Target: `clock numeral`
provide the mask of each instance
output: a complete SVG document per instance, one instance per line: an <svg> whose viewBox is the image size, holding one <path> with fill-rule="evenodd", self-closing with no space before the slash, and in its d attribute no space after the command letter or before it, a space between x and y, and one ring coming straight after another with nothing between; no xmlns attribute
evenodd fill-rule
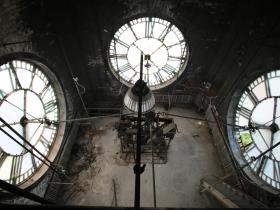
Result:
<svg viewBox="0 0 280 210"><path fill-rule="evenodd" d="M115 39L116 42L127 48L129 48L129 45L123 41L119 39Z"/></svg>
<svg viewBox="0 0 280 210"><path fill-rule="evenodd" d="M154 74L154 75L158 83L163 83L163 78L161 74L159 73L161 72L157 72L155 73Z"/></svg>
<svg viewBox="0 0 280 210"><path fill-rule="evenodd" d="M263 172L264 169L268 159L268 157L264 155L263 157L262 155L262 157L257 160L259 160L256 164L257 169L256 172L258 175L262 172Z"/></svg>
<svg viewBox="0 0 280 210"><path fill-rule="evenodd" d="M166 64L162 69L163 71L170 75L177 73L176 72L176 68L173 67L168 64Z"/></svg>
<svg viewBox="0 0 280 210"><path fill-rule="evenodd" d="M0 147L0 168L1 168L5 160L8 156Z"/></svg>
<svg viewBox="0 0 280 210"><path fill-rule="evenodd" d="M128 63L120 67L119 68L119 72L122 73L123 73L131 69L131 67L129 63Z"/></svg>
<svg viewBox="0 0 280 210"><path fill-rule="evenodd" d="M45 112L47 114L52 112L56 110L57 108L57 104L55 100L50 100L52 101L48 101L48 102L44 104Z"/></svg>
<svg viewBox="0 0 280 210"><path fill-rule="evenodd" d="M30 86L29 84L29 89L33 88L32 87L34 78L36 74L35 72L35 68L36 67L32 66L32 70L31 73L32 71Z"/></svg>
<svg viewBox="0 0 280 210"><path fill-rule="evenodd" d="M163 42L168 33L171 31L172 24L170 22L168 26L168 27L165 28L160 35L158 39L162 42Z"/></svg>
<svg viewBox="0 0 280 210"><path fill-rule="evenodd" d="M32 153L34 153L33 149L31 149L32 151L33 152L29 155L31 155L31 159L33 167L34 167L36 170L37 166L36 162L35 157Z"/></svg>
<svg viewBox="0 0 280 210"><path fill-rule="evenodd" d="M13 75L12 71L10 67L8 70L9 73L10 83L12 87L12 90L16 90L17 89L16 84L16 82L14 78L14 73Z"/></svg>
<svg viewBox="0 0 280 210"><path fill-rule="evenodd" d="M153 29L155 24L154 20L153 22L151 16L148 21L145 22L145 37L149 38L152 37L153 37Z"/></svg>
<svg viewBox="0 0 280 210"><path fill-rule="evenodd" d="M9 61L9 65L12 72L15 78L16 84L17 84L17 88L22 89L22 87L20 83L15 69L11 61L10 63Z"/></svg>
<svg viewBox="0 0 280 210"><path fill-rule="evenodd" d="M153 35L155 23L154 20L151 24L151 30L150 28L151 31L149 36L152 38L154 38L154 33Z"/></svg>
<svg viewBox="0 0 280 210"><path fill-rule="evenodd" d="M0 89L0 99L2 99L6 96L4 95L7 95L7 93Z"/></svg>
<svg viewBox="0 0 280 210"><path fill-rule="evenodd" d="M127 54L110 54L110 58L124 59L127 59Z"/></svg>
<svg viewBox="0 0 280 210"><path fill-rule="evenodd" d="M39 140L43 145L45 148L49 148L50 145L48 140L43 136L41 135L40 139Z"/></svg>
<svg viewBox="0 0 280 210"><path fill-rule="evenodd" d="M185 59L182 57L173 56L169 56L168 59L170 61L181 61Z"/></svg>
<svg viewBox="0 0 280 210"><path fill-rule="evenodd" d="M275 160L273 160L273 166L274 174L273 172L274 181L275 179L278 183L280 180L280 166L279 165L280 163Z"/></svg>
<svg viewBox="0 0 280 210"><path fill-rule="evenodd" d="M46 94L49 87L51 86L49 82L38 95L43 98L44 98L45 94Z"/></svg>
<svg viewBox="0 0 280 210"><path fill-rule="evenodd" d="M149 37L150 31L150 17L148 22L147 20L145 23L145 37Z"/></svg>
<svg viewBox="0 0 280 210"><path fill-rule="evenodd" d="M12 178L12 182L13 184L17 184L18 183L18 179L20 175L21 171L22 162L23 158L23 155L17 155L19 156L14 156L12 160L12 164L11 173L10 177Z"/></svg>
<svg viewBox="0 0 280 210"><path fill-rule="evenodd" d="M265 79L264 81L265 85L266 93L267 97L271 97L271 92L269 83L268 79L267 74L264 75Z"/></svg>
<svg viewBox="0 0 280 210"><path fill-rule="evenodd" d="M128 23L128 25L136 40L138 39L138 38L130 23Z"/></svg>
<svg viewBox="0 0 280 210"><path fill-rule="evenodd" d="M166 46L168 50L173 47L179 45L184 46L185 45L185 41L184 40L180 40L180 41L174 44L167 46Z"/></svg>
<svg viewBox="0 0 280 210"><path fill-rule="evenodd" d="M44 128L44 129L48 129L54 131L58 130L57 129L57 125L52 124L49 126L45 125Z"/></svg>
<svg viewBox="0 0 280 210"><path fill-rule="evenodd" d="M255 145L253 144L250 145L246 148L245 149L247 153L248 153L254 149L256 149Z"/></svg>
<svg viewBox="0 0 280 210"><path fill-rule="evenodd" d="M248 89L245 91L249 97L251 101L254 105L255 107L257 105L259 101L255 94Z"/></svg>
<svg viewBox="0 0 280 210"><path fill-rule="evenodd" d="M237 108L237 113L242 116L246 118L247 119L249 119L251 115L251 110L248 109L244 107L240 106Z"/></svg>

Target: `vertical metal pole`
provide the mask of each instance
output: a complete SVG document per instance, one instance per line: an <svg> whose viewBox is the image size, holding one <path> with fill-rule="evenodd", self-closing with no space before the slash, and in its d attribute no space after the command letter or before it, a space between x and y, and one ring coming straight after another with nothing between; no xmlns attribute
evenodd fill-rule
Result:
<svg viewBox="0 0 280 210"><path fill-rule="evenodd" d="M138 111L137 130L137 136L136 153L136 157L135 166L134 166L136 170L134 171L135 173L135 194L134 207L140 207L140 175L141 153L141 128L142 104L142 88L140 88L139 94L138 107ZM143 53L141 53L140 66L140 79L138 79L142 82L143 66ZM142 87L142 83L141 84Z"/></svg>
<svg viewBox="0 0 280 210"><path fill-rule="evenodd" d="M153 145L152 130L152 126L150 123L150 134L151 142L152 158L152 169L153 185L153 192L154 204L154 208L156 208L157 207L156 202L156 192L155 181L155 177L154 162L154 158Z"/></svg>

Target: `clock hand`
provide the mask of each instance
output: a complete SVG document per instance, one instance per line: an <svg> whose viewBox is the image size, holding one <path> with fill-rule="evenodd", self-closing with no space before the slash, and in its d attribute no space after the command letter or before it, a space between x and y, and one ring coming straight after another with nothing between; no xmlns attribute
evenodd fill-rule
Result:
<svg viewBox="0 0 280 210"><path fill-rule="evenodd" d="M139 51L145 55L145 54L134 42L133 44Z"/></svg>
<svg viewBox="0 0 280 210"><path fill-rule="evenodd" d="M35 135L42 124L40 123L39 125L34 132L30 138L29 141L30 142L34 136Z"/></svg>
<svg viewBox="0 0 280 210"><path fill-rule="evenodd" d="M158 47L155 51L150 54L150 56L154 54L156 52L163 46L165 45L163 43L162 45Z"/></svg>
<svg viewBox="0 0 280 210"><path fill-rule="evenodd" d="M10 102L6 99L1 99L5 101L19 110L23 111L24 113L24 110L14 104ZM37 118L30 114L26 112L26 114L33 118L33 119L37 119Z"/></svg>
<svg viewBox="0 0 280 210"><path fill-rule="evenodd" d="M276 118L277 103L277 99L278 98L274 97L274 103L273 114L272 125L270 126L275 126L276 124L275 120ZM274 134L275 132L272 127L271 132L271 136L270 147L272 147L274 142ZM270 156L272 155L272 151L273 151L272 149L269 153L269 157Z"/></svg>
<svg viewBox="0 0 280 210"><path fill-rule="evenodd" d="M148 60L160 71L161 70L152 60Z"/></svg>
<svg viewBox="0 0 280 210"><path fill-rule="evenodd" d="M249 123L249 130L250 128L257 129L255 128L260 129L272 129L270 127L265 125L256 123L255 122L251 123L250 121L251 125Z"/></svg>
<svg viewBox="0 0 280 210"><path fill-rule="evenodd" d="M274 106L273 115L273 119L269 121L268 121L262 125L265 125L271 122L273 123L271 124L276 123L276 118L277 120L280 116L280 115L276 117L277 105L277 99L278 98L274 97Z"/></svg>
<svg viewBox="0 0 280 210"><path fill-rule="evenodd" d="M259 131L259 127L257 130L261 137L263 141L267 147L268 150L271 146L272 147L271 143L270 146L269 146L261 132ZM272 151L269 152L269 158L272 154L274 158L275 160L276 158L272 153Z"/></svg>

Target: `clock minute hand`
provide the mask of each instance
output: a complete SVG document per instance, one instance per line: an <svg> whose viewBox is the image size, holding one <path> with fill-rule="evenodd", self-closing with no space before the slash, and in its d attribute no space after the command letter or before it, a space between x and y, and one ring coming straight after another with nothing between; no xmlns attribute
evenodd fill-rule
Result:
<svg viewBox="0 0 280 210"><path fill-rule="evenodd" d="M272 123L270 127L271 129L271 133L272 131L271 136L270 147L272 147L274 142L274 133L277 132L277 128L279 131L278 125L276 123L276 119L277 103L277 99L275 96L274 100L273 115ZM269 156L273 155L272 154L272 149L269 153Z"/></svg>
<svg viewBox="0 0 280 210"><path fill-rule="evenodd" d="M145 54L134 42L133 44L139 51L145 55Z"/></svg>
<svg viewBox="0 0 280 210"><path fill-rule="evenodd" d="M27 99L26 96L27 95L27 91L25 89L24 91L24 103L23 112L24 114L21 120L22 121L21 124L22 122L23 132L23 136L26 141L27 139L27 129L26 131L27 121L28 119L26 117L27 112L26 114ZM25 145L26 143L24 142L25 147L27 145Z"/></svg>
<svg viewBox="0 0 280 210"><path fill-rule="evenodd" d="M160 68L151 60L150 61L160 72Z"/></svg>
<svg viewBox="0 0 280 210"><path fill-rule="evenodd" d="M150 54L150 56L154 54L156 52L163 46L165 45L163 44L160 46Z"/></svg>

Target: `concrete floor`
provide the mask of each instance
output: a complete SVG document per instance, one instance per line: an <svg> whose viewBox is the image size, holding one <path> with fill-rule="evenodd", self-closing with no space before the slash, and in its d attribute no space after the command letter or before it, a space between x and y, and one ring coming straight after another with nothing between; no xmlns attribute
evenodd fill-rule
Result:
<svg viewBox="0 0 280 210"><path fill-rule="evenodd" d="M211 137L208 132L208 127L204 121L199 125L198 121L190 120L182 118L174 117L174 120L178 127L179 133L176 134L170 145L167 164L155 165L156 188L157 198L157 207L182 207L186 208L191 207L197 208L218 207L204 194L200 194L199 189L200 179L208 175L222 176L222 169L213 145ZM65 185L60 201L64 204L75 205L104 206L121 206L130 207L134 205L134 181L133 164L128 164L119 158L120 144L118 139L116 130L113 130L114 124L119 118L107 118L96 121L96 126L100 133L92 136L91 140L96 147L96 158L89 168L83 170L73 178L74 185ZM147 164L145 172L141 176L141 207L153 207L153 201L152 174L151 165ZM194 109L174 108L168 111L170 113L188 116L203 117L192 110ZM114 182L115 184L116 200L114 194ZM156 110L164 111L160 107Z"/></svg>

